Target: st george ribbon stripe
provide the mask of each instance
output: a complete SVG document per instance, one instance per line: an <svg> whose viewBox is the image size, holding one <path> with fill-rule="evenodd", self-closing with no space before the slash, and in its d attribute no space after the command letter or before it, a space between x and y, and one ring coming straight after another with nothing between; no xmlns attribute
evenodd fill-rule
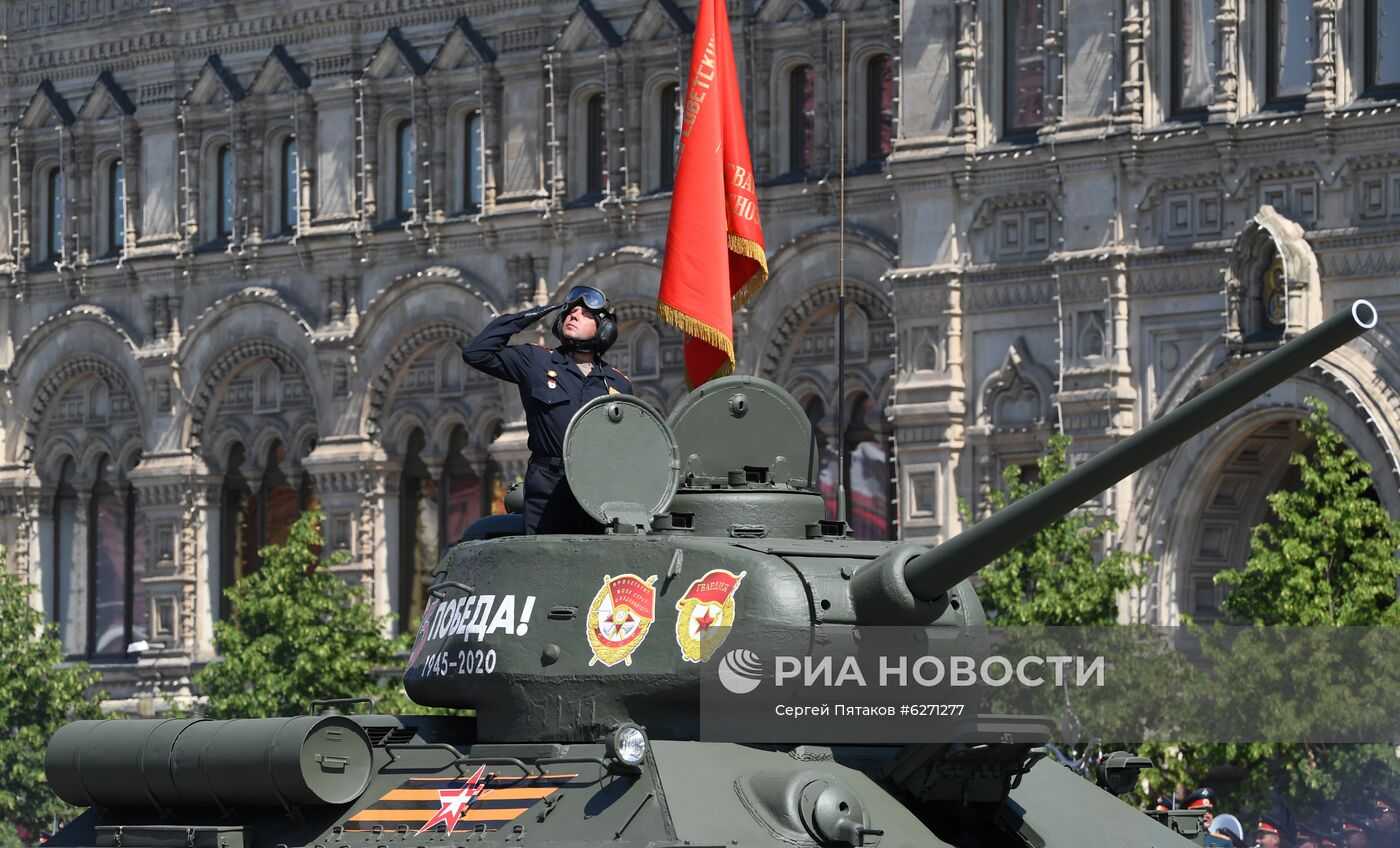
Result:
<svg viewBox="0 0 1400 848"><path fill-rule="evenodd" d="M371 818L380 811L423 811L426 817L440 809L440 805L435 799L431 805L421 801L407 801L381 802L354 815L351 819ZM489 799L484 796L470 804L470 809L506 809L532 806L537 799Z"/></svg>
<svg viewBox="0 0 1400 848"><path fill-rule="evenodd" d="M371 814L362 813L349 819L359 824L381 822L412 823L424 823L437 811L433 810L376 810ZM458 821L510 821L526 811L529 807L517 807L515 808L481 809L472 808L465 811Z"/></svg>
<svg viewBox="0 0 1400 848"><path fill-rule="evenodd" d="M456 775L449 777L411 778L383 795L369 807L351 816L346 822L346 832L370 832L376 827L386 831L394 831L406 826L423 825L442 809L442 792L454 792L470 785L470 778ZM480 795L473 799L457 820L454 832L466 832L481 827L491 830L499 829L524 813L539 800L550 796L566 785L577 774L552 774L545 776L489 776Z"/></svg>
<svg viewBox="0 0 1400 848"><path fill-rule="evenodd" d="M483 791L478 801L474 802L474 806L488 800L517 799L536 799L547 797L560 787L554 786L539 786L541 787L501 788L488 788ZM380 801L428 801L436 805L439 800L438 789L394 789L382 797Z"/></svg>

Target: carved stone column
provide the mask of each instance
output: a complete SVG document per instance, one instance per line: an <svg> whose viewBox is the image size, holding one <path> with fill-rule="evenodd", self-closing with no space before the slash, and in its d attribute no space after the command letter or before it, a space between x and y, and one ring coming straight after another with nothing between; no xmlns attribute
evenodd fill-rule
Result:
<svg viewBox="0 0 1400 848"><path fill-rule="evenodd" d="M636 199L642 194L646 168L642 158L647 148L642 139L642 113L647 108L641 87L641 73L622 66L619 61L620 88L623 93L623 105L619 152L623 173L622 194L629 199Z"/></svg>
<svg viewBox="0 0 1400 848"><path fill-rule="evenodd" d="M15 250L14 254L16 283L23 289L22 280L27 266L34 261L34 237L32 210L34 191L33 181L31 177L35 163L31 140L28 132L17 132L11 145L12 155L12 172L16 175L14 200L18 223L14 238Z"/></svg>
<svg viewBox="0 0 1400 848"><path fill-rule="evenodd" d="M1047 16L1045 24L1043 45L1044 69L1043 126L1042 132L1054 133L1064 111L1066 58L1064 54L1065 44L1065 10L1064 0L1051 0L1047 5Z"/></svg>
<svg viewBox="0 0 1400 848"><path fill-rule="evenodd" d="M64 163L68 196L68 227L69 261L84 266L95 253L95 235L90 224L92 220L94 185L96 175L92 166L95 147L93 140L88 133L74 134L70 147L72 153L71 162Z"/></svg>
<svg viewBox="0 0 1400 848"><path fill-rule="evenodd" d="M120 139L124 181L122 200L125 209L123 238L125 246L134 245L139 235L138 223L141 219L141 137L140 128L134 117L125 114L120 120ZM188 184L192 197L188 198L189 208L186 214L188 219L194 219L198 198L195 175L191 174ZM185 138L180 144L188 144L189 139ZM197 165L197 157L189 166ZM191 230L187 219L186 230ZM187 132L187 128L182 128L182 133Z"/></svg>
<svg viewBox="0 0 1400 848"><path fill-rule="evenodd" d="M953 143L972 146L977 142L977 112L976 69L979 51L979 33L976 0L957 0L957 26L958 38L954 54L957 77L957 100L954 113Z"/></svg>
<svg viewBox="0 0 1400 848"><path fill-rule="evenodd" d="M378 174L379 152L378 138L379 118L379 99L374 93L366 90L365 83L357 83L357 98L359 117L356 135L356 149L359 168L358 178L361 186L360 199L361 226L372 227L378 218Z"/></svg>
<svg viewBox="0 0 1400 848"><path fill-rule="evenodd" d="M249 193L253 188L250 171L252 164L252 156L247 152L251 143L250 132L245 110L235 108L234 126L232 131L234 151L233 156L235 175L235 203L236 207L234 232L229 237L236 247L250 240L253 231L254 209Z"/></svg>
<svg viewBox="0 0 1400 848"><path fill-rule="evenodd" d="M746 101L753 116L752 128L767 128L773 126L774 112L770 88L766 80L753 79L751 74L746 73L744 82L750 93ZM780 158L772 143L773 134L765 131L756 131L749 137L753 153L753 165L757 174L773 174ZM767 68L772 67L772 51L767 42L762 40L755 27L747 26L743 28L743 41L747 58L746 68L758 67ZM679 83L678 96L683 99L687 96L690 66L690 45L687 39L677 39L676 44L676 68Z"/></svg>
<svg viewBox="0 0 1400 848"><path fill-rule="evenodd" d="M45 613L47 621L58 603L54 595L53 571L54 566L52 514L54 491L51 487L32 485L32 478L26 479L28 471L21 470L12 477L0 482L0 543L6 547L5 567L10 573L17 574L31 586L31 605Z"/></svg>
<svg viewBox="0 0 1400 848"><path fill-rule="evenodd" d="M146 593L148 615L147 638L154 648L142 658L179 656L202 662L213 657L213 622L217 618L221 596L219 573L221 498L220 477L206 470L195 456L185 454L147 456L127 476L137 492L147 527L145 575L134 591Z"/></svg>
<svg viewBox="0 0 1400 848"><path fill-rule="evenodd" d="M1122 95L1115 123L1130 126L1140 126L1144 118L1145 59L1144 52L1144 15L1141 0L1127 0L1123 25L1121 29L1124 75L1121 87Z"/></svg>
<svg viewBox="0 0 1400 848"><path fill-rule="evenodd" d="M482 174L483 185L481 211L487 213L494 209L498 188L496 173L498 163L502 161L501 150L502 129L501 124L501 108L502 86L499 73L493 68L482 69L481 93L483 161Z"/></svg>
<svg viewBox="0 0 1400 848"><path fill-rule="evenodd" d="M61 594L56 600L61 626L61 641L66 655L86 655L88 646L88 611L92 589L90 585L88 564L89 539L92 529L89 522L92 491L92 480L78 483L73 533L71 539L72 560L61 577Z"/></svg>
<svg viewBox="0 0 1400 848"><path fill-rule="evenodd" d="M952 268L909 272L895 281L895 316L897 339L897 377L889 413L896 442L900 535L904 540L926 543L939 543L957 531L957 463L964 444L966 388L963 379L961 280L959 272Z"/></svg>
<svg viewBox="0 0 1400 848"><path fill-rule="evenodd" d="M401 466L389 460L379 446L370 441L356 437L324 439L301 463L305 472L312 474L321 508L325 516L322 529L326 542L325 552L345 551L351 559L334 570L352 583L364 586L371 592L376 613L382 615L392 610L390 581L386 573L391 572L396 550L397 520L392 520L397 514L397 481Z"/></svg>
<svg viewBox="0 0 1400 848"><path fill-rule="evenodd" d="M1238 110L1238 78L1239 74L1238 39L1239 17L1238 0L1220 0L1216 15L1217 41L1219 52L1214 98L1209 111L1211 118L1234 119Z"/></svg>
<svg viewBox="0 0 1400 848"><path fill-rule="evenodd" d="M11 272L15 258L15 249L19 234L13 229L19 202L18 191L20 181L14 177L19 166L16 157L16 143L13 138L6 138L4 152L0 156L0 189L6 201L0 214L0 271Z"/></svg>
<svg viewBox="0 0 1400 848"><path fill-rule="evenodd" d="M313 200L315 196L314 187L317 173L316 164L318 159L317 140L317 114L314 100L304 93L297 95L297 179L297 233L308 232L314 217Z"/></svg>
<svg viewBox="0 0 1400 848"><path fill-rule="evenodd" d="M1330 107L1335 103L1337 82L1336 63L1336 44L1337 38L1335 26L1338 0L1313 0L1312 7L1315 26L1314 32L1317 55L1311 60L1312 70L1311 89L1306 99L1308 106Z"/></svg>
<svg viewBox="0 0 1400 848"><path fill-rule="evenodd" d="M267 212L271 207L272 198L266 193L267 185L265 174L270 152L266 150L266 123L260 114L257 118L247 117L241 127L245 141L243 156L244 173L241 180L247 187L245 206L247 212L246 241L256 244L261 241L267 226Z"/></svg>
<svg viewBox="0 0 1400 848"><path fill-rule="evenodd" d="M441 221L450 205L449 176L452 170L449 164L448 142L449 130L447 118L448 106L447 92L434 89L425 98L429 111L430 141L431 157L427 171L428 190L425 194L427 213L432 221Z"/></svg>

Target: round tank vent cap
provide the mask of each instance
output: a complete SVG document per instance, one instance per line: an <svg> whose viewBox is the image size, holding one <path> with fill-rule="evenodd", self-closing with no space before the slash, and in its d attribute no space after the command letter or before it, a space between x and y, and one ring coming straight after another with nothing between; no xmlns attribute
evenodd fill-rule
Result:
<svg viewBox="0 0 1400 848"><path fill-rule="evenodd" d="M680 470L676 438L660 413L644 401L628 395L606 395L587 402L574 416L566 431L562 447L566 478L579 505L596 520L608 525L614 520L647 528L653 516L665 513L679 485Z"/></svg>

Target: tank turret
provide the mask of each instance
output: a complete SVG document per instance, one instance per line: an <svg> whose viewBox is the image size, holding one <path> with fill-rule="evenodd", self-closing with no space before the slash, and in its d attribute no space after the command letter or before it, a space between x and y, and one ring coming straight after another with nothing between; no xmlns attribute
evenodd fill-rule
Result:
<svg viewBox="0 0 1400 848"><path fill-rule="evenodd" d="M404 680L410 696L421 705L476 708L480 739L566 742L598 737L623 721L644 724L652 738L690 739L698 736L699 689L708 654L694 631L696 609L715 620L700 622L723 638L725 628L782 630L900 624L958 628L986 624L969 577L1041 529L1377 323L1372 304L1360 302L1230 376L1067 474L930 551L918 545L852 541L841 523L826 520L810 423L797 401L778 386L757 378L731 375L693 391L666 421L639 399L598 397L577 414L565 439L566 474L580 503L608 527L608 537L522 537L456 546L444 557Z"/></svg>
<svg viewBox="0 0 1400 848"><path fill-rule="evenodd" d="M1227 378L1141 431L939 547L851 540L843 522L827 520L810 422L797 402L777 385L750 376L716 379L690 394L667 419L630 396L599 397L577 413L564 439L566 474L579 503L607 527L604 536L519 536L519 520L490 516L444 554L403 676L408 693L420 705L475 709L475 718L364 715L214 722L196 719L78 723L61 730L48 749L49 781L65 800L93 808L49 841L54 848L296 848L456 846L461 843L845 846L1183 846L1205 834L1198 815L1173 813L1162 825L1117 800L1147 761L1119 751L1098 762L1087 780L1045 757L1055 723L1032 716L971 716L962 741L900 745L746 745L698 741L700 687L730 632L783 632L798 640L841 637L870 624L906 624L959 636L987 623L969 578L1008 549L1377 323L1375 308L1362 301Z"/></svg>

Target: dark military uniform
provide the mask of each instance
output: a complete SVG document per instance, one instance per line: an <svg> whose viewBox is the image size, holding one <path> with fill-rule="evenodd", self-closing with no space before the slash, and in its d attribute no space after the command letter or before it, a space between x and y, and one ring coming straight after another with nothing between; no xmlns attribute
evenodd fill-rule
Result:
<svg viewBox="0 0 1400 848"><path fill-rule="evenodd" d="M602 528L578 505L563 475L562 444L569 421L587 400L611 393L633 394L630 379L595 355L594 366L587 376L570 355L538 345L506 345L509 340L552 309L543 307L497 317L462 349L463 359L472 367L503 380L517 384L526 415L531 456L525 479L525 533L598 533Z"/></svg>
<svg viewBox="0 0 1400 848"><path fill-rule="evenodd" d="M1384 848L1400 848L1400 822L1396 819L1400 812L1400 807L1394 799L1386 794L1376 793L1370 812L1372 829L1370 846Z"/></svg>

